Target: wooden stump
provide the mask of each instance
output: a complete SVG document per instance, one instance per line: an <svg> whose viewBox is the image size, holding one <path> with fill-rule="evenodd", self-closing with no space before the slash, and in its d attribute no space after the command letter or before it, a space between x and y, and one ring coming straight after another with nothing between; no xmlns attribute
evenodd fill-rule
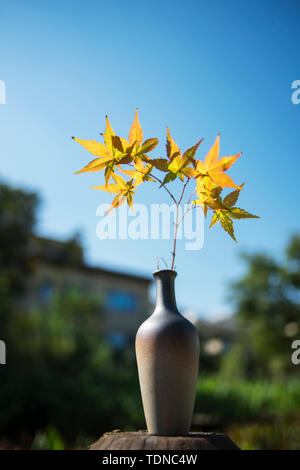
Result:
<svg viewBox="0 0 300 470"><path fill-rule="evenodd" d="M146 431L132 432L121 432L118 430L112 432L103 434L101 438L89 447L89 450L228 450L240 450L226 435L213 433L190 433L184 436L157 436L149 435Z"/></svg>

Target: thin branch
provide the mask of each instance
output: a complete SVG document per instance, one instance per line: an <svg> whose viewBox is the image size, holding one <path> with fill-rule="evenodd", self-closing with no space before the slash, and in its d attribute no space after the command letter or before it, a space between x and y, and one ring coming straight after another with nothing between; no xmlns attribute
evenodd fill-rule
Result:
<svg viewBox="0 0 300 470"><path fill-rule="evenodd" d="M181 202L185 191L186 187L190 180L190 178L187 178L187 180L184 185L183 188L180 198L178 202L178 204L179 206Z"/></svg>
<svg viewBox="0 0 300 470"><path fill-rule="evenodd" d="M180 224L184 218L187 214L189 212L194 209L198 208L200 206L196 205L192 205L194 206L190 206L185 212L182 216L178 223L180 226Z"/></svg>
<svg viewBox="0 0 300 470"><path fill-rule="evenodd" d="M151 173L145 173L142 171L135 168L133 164L129 163L127 164L132 167L137 171L144 175L146 175L155 179L155 180L161 184L161 188L162 186L167 192L172 199L175 204L177 205L177 202L174 196L173 195L163 183L160 179Z"/></svg>
<svg viewBox="0 0 300 470"><path fill-rule="evenodd" d="M176 252L177 234L179 223L178 221L179 211L180 204L183 198L184 193L187 185L190 179L191 178L187 178L187 181L184 183L181 195L176 206L176 218L174 231L173 248L172 257L171 270L175 269L174 268L175 256Z"/></svg>
<svg viewBox="0 0 300 470"><path fill-rule="evenodd" d="M196 190L196 188L191 194L188 200L188 204L190 204L192 196L193 196L194 193L195 195Z"/></svg>
<svg viewBox="0 0 300 470"><path fill-rule="evenodd" d="M174 268L175 257L176 251L177 236L178 228L179 226L186 214L190 209L187 210L183 215L180 220L178 220L179 214L179 208L183 198L185 190L190 180L189 176L186 181L183 185L183 188L180 196L178 202L173 195L160 179L151 173L146 173L141 170L137 169L132 163L128 163L128 165L132 167L136 171L144 175L151 177L159 183L167 192L172 199L176 206L176 216L174 232L173 246L172 257L171 270L175 269Z"/></svg>
<svg viewBox="0 0 300 470"><path fill-rule="evenodd" d="M173 270L174 266L175 257L176 249L177 236L178 226L178 218L179 208L179 204L177 204L176 209L176 219L174 232L173 247L172 257L171 270Z"/></svg>

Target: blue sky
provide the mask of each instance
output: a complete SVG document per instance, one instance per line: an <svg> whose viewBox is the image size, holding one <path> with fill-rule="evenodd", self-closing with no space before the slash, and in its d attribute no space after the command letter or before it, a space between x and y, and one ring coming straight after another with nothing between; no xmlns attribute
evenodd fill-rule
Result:
<svg viewBox="0 0 300 470"><path fill-rule="evenodd" d="M74 175L89 159L89 154L70 139L71 135L96 140L98 132L103 131L107 113L118 134L127 136L136 106L139 111L145 137L157 136L160 140L159 152L164 152L166 125L170 127L173 136L183 150L204 136L198 156L203 157L215 139L217 132L221 132L221 153L228 156L243 150L243 155L229 174L239 183L246 181L246 186L240 198L240 206L261 216L261 220L237 221L235 232L240 243L236 244L217 226L210 230L206 226L204 248L198 252L184 250L183 244L179 243L177 261L177 297L181 307L212 318L231 310L226 298L230 282L241 275L243 268L238 256L241 251L265 250L275 255L280 255L288 236L299 228L299 154L300 106L291 103L291 83L300 77L300 55L299 2L286 0L246 1L125 1L13 1L1 4L0 27L0 79L5 81L7 88L7 104L0 106L0 177L8 182L38 191L42 197L38 229L41 234L64 238L79 228L82 232L89 263L150 275L155 267L155 256L168 257L170 247L167 241L99 240L96 236L96 208L102 202L109 202L111 197L88 188L103 181L100 174ZM146 185L137 194L137 203L168 202L167 196Z"/></svg>

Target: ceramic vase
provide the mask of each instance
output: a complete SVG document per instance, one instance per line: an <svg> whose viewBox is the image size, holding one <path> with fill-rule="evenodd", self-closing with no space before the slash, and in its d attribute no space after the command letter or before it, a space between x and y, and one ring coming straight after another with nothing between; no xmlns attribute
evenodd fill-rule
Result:
<svg viewBox="0 0 300 470"><path fill-rule="evenodd" d="M156 281L156 305L153 313L140 327L136 336L136 353L140 386L145 417L149 434L156 435L184 435L190 432L198 373L199 351L199 335L193 324L181 315L176 306L174 284L176 272L172 270L161 270L154 273L154 277Z"/></svg>

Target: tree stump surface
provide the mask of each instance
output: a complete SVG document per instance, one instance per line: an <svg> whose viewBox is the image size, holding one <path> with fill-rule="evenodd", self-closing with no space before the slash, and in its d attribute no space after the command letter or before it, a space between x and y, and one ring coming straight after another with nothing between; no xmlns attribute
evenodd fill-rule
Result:
<svg viewBox="0 0 300 470"><path fill-rule="evenodd" d="M130 432L121 432L118 430L101 435L100 439L90 446L88 450L175 450L241 450L234 444L229 437L223 434L213 433L192 433L182 436L159 436L149 435L146 431Z"/></svg>

